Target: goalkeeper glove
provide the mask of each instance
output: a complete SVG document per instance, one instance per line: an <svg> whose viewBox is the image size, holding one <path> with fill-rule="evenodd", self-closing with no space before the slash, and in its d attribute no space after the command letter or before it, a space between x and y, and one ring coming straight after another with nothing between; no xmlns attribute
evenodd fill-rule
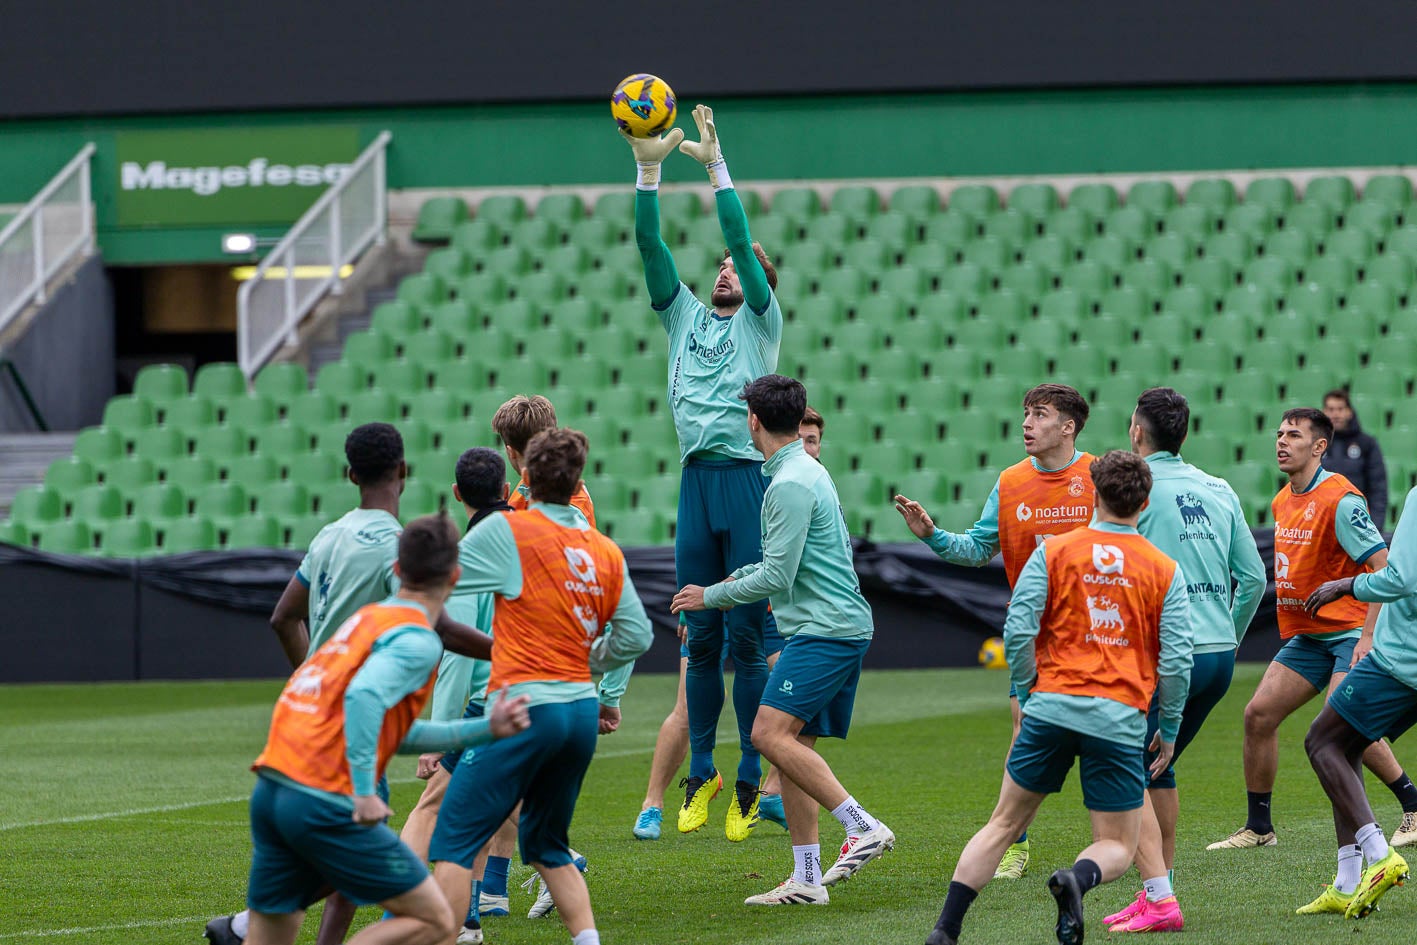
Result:
<svg viewBox="0 0 1417 945"><path fill-rule="evenodd" d="M637 138L620 128L620 133L629 145L637 162L637 189L657 190L660 179L660 166L663 160L684 139L684 131L675 127L662 137Z"/></svg>
<svg viewBox="0 0 1417 945"><path fill-rule="evenodd" d="M694 108L693 117L700 133L700 140L696 142L685 141L679 145L679 150L705 165L712 185L716 191L733 187L722 153L714 122L712 109L701 104Z"/></svg>

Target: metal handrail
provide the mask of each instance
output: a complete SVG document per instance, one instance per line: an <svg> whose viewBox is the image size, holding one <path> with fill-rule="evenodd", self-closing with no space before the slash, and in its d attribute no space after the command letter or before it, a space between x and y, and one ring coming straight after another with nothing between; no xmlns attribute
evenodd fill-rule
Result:
<svg viewBox="0 0 1417 945"><path fill-rule="evenodd" d="M90 141L26 205L19 214L0 230L0 263L7 259L6 245L27 228L31 235L32 265L28 267L32 276L6 299L4 272L0 270L0 331L4 330L14 318L30 304L47 300L46 287L50 279L64 268L76 254L92 252L95 244L94 216L91 195L91 171L90 160L96 149ZM72 182L77 174L79 190L76 201L79 217L76 239L46 256L44 210L51 206L51 200L58 191Z"/></svg>
<svg viewBox="0 0 1417 945"><path fill-rule="evenodd" d="M284 345L298 342L298 325L327 292L340 293L343 267L357 259L371 244L384 244L387 218L386 149L393 135L383 130L352 164L342 178L324 193L261 261L253 277L242 285L238 295L238 362L249 380ZM371 224L353 235L343 233L344 198L368 177L372 186ZM298 278L296 253L312 243L324 250L318 259L303 259L301 265L329 266L327 274L313 279ZM281 292L261 292L279 280Z"/></svg>
<svg viewBox="0 0 1417 945"><path fill-rule="evenodd" d="M49 432L49 427L45 418L15 363L7 358L0 357L0 370L10 375L19 391L20 395L37 427L42 432Z"/></svg>

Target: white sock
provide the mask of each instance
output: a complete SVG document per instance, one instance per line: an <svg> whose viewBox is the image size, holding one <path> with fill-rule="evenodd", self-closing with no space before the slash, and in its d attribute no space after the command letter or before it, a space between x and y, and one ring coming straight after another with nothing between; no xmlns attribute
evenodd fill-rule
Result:
<svg viewBox="0 0 1417 945"><path fill-rule="evenodd" d="M1380 827L1375 823L1370 823L1356 830L1356 839L1368 864L1371 865L1385 858L1388 854L1388 845L1385 837Z"/></svg>
<svg viewBox="0 0 1417 945"><path fill-rule="evenodd" d="M817 886L821 884L821 871L820 848L819 844L792 846L794 862L793 878L796 882L811 886Z"/></svg>
<svg viewBox="0 0 1417 945"><path fill-rule="evenodd" d="M1363 856L1361 849L1357 844L1340 847L1337 858L1337 871L1334 887L1337 892L1346 895L1352 894L1356 889L1361 879Z"/></svg>
<svg viewBox="0 0 1417 945"><path fill-rule="evenodd" d="M233 916L231 927L234 934L244 939L247 937L249 929L249 910L244 910Z"/></svg>
<svg viewBox="0 0 1417 945"><path fill-rule="evenodd" d="M572 940L572 945L600 945L600 938L598 934L598 930L594 928L590 928L582 931L574 936Z"/></svg>
<svg viewBox="0 0 1417 945"><path fill-rule="evenodd" d="M879 827L879 822L856 801L853 797L849 796L844 802L832 811L833 816L839 821L848 836L860 836Z"/></svg>
<svg viewBox="0 0 1417 945"><path fill-rule="evenodd" d="M1168 875L1144 880L1144 887L1148 902L1157 902L1173 896L1172 884Z"/></svg>

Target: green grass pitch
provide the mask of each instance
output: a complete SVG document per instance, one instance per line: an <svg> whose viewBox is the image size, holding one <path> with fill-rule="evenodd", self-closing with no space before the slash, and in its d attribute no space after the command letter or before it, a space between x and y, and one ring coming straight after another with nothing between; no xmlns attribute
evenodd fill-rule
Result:
<svg viewBox="0 0 1417 945"><path fill-rule="evenodd" d="M673 678L637 676L624 702L624 728L603 740L585 786L571 838L590 859L589 881L599 926L607 943L919 943L934 923L957 855L996 797L1009 730L1003 673L975 671L871 671L862 682L851 741L826 743L825 753L848 788L898 833L898 848L835 891L827 908L748 909L741 900L782 880L791 870L789 840L777 826L764 824L744 844L729 844L721 834L727 794L715 801L708 826L697 835L679 836L669 812L665 839L647 844L631 838L657 727L673 700ZM245 801L252 782L247 767L263 741L277 682L0 687L0 752L8 784L0 799L0 943L127 942L196 945L206 918L242 904L249 851ZM1417 898L1409 888L1391 891L1378 914L1360 922L1292 914L1333 877L1334 843L1329 810L1303 755L1300 741L1313 709L1300 713L1282 729L1281 768L1274 806L1281 843L1276 849L1206 853L1203 847L1241 825L1245 813L1240 760L1241 712L1262 668L1246 665L1181 766L1182 812L1176 882L1187 921L1184 940L1194 943L1410 943L1417 924ZM1046 802L1032 831L1034 863L1024 881L991 883L967 918L965 943L1051 943L1054 911L1043 881L1086 843L1087 822L1074 778L1062 794ZM486 922L489 943L565 943L560 921L524 919L529 897L512 885L513 916ZM1087 896L1090 942L1108 938L1100 919L1132 898L1140 882L1134 873ZM420 790L410 758L391 767L396 811L406 813ZM1400 815L1391 794L1368 779L1380 821L1390 832ZM842 831L825 812L822 817L823 858L830 863ZM738 752L725 726L719 763L731 770ZM512 884L529 876L529 868L514 864ZM1400 741L1398 758L1417 766L1417 760ZM313 941L313 920L301 940Z"/></svg>

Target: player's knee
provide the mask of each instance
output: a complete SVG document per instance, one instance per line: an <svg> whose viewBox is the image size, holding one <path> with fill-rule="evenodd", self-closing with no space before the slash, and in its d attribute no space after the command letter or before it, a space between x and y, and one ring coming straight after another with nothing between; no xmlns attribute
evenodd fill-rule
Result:
<svg viewBox="0 0 1417 945"><path fill-rule="evenodd" d="M1275 731L1282 720L1270 706L1252 699L1246 706L1244 713L1244 726L1245 734L1250 736L1267 735Z"/></svg>
<svg viewBox="0 0 1417 945"><path fill-rule="evenodd" d="M765 720L759 715L754 722L750 736L753 747L760 753L767 755L778 742L781 734L777 727L770 722Z"/></svg>

